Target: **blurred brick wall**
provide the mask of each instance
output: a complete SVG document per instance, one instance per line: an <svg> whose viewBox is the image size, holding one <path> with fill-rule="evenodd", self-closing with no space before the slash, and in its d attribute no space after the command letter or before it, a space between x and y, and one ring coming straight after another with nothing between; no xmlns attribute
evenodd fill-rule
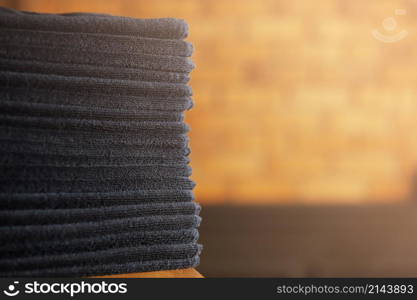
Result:
<svg viewBox="0 0 417 300"><path fill-rule="evenodd" d="M186 117L192 128L191 136L193 177L198 183L196 191L199 201L206 203L298 202L311 203L335 202L398 201L410 198L411 191L416 190L412 183L417 166L417 1L409 0L331 0L311 1L235 0L231 1L185 0L122 1L99 0L36 0L0 1L1 4L28 10L47 12L89 11L139 17L177 17L187 19L191 29L189 40L195 44L196 51L194 57L197 66L191 83L194 90L196 106ZM393 35L404 29L408 31L408 37L395 43L384 43L373 38L370 32L376 27L384 34ZM394 16L399 26L390 32L384 31L381 25L383 18ZM395 15L395 9L405 9L406 15Z"/></svg>

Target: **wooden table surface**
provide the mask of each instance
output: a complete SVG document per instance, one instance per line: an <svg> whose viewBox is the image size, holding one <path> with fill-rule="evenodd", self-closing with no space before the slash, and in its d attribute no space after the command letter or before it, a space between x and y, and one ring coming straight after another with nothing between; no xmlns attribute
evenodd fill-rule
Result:
<svg viewBox="0 0 417 300"><path fill-rule="evenodd" d="M99 276L93 277L96 278L203 278L203 277L198 271L193 268L188 268L190 269L171 270L151 272L136 273L120 274L113 275Z"/></svg>

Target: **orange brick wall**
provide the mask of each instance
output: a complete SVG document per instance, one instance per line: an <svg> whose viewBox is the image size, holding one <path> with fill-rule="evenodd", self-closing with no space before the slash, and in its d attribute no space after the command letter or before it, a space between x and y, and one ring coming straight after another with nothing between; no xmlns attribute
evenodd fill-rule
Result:
<svg viewBox="0 0 417 300"><path fill-rule="evenodd" d="M310 203L360 203L368 201L399 201L410 198L413 177L417 170L417 0L322 0L318 1L302 0L232 0L151 0L121 1L99 0L38 0L0 1L4 4L27 10L50 12L91 11L138 17L179 17L188 20L191 30L190 40L195 44L196 51L194 57L197 66L191 83L194 90L196 106L186 117L192 128L191 136L193 177L199 183L196 191L199 201L205 203L299 202ZM394 34L403 29L408 31L408 37L395 43L384 43L372 38L371 30L378 27L383 34L382 19L394 15L399 27L388 34ZM406 15L395 15L395 9L405 9Z"/></svg>

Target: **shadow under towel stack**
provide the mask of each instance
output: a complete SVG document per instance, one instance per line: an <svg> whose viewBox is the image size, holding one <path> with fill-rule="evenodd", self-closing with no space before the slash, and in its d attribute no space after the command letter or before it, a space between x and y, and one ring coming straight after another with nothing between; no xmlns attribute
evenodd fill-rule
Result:
<svg viewBox="0 0 417 300"><path fill-rule="evenodd" d="M201 246L197 244L200 206L194 202L193 190L194 184L189 178L191 171L189 165L188 128L184 121L184 112L192 106L191 89L187 84L190 72L194 66L189 57L192 53L192 45L184 40L188 30L186 22L176 19L138 19L81 13L60 15L31 13L0 9L0 250L0 276L86 276L174 269L193 267L198 264Z"/></svg>

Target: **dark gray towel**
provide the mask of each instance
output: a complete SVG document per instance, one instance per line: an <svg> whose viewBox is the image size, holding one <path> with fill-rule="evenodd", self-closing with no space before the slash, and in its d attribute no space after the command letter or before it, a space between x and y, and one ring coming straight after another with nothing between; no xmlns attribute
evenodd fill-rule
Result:
<svg viewBox="0 0 417 300"><path fill-rule="evenodd" d="M158 178L180 176L187 177L191 175L191 168L185 165L173 166L151 165L139 165L137 166L111 166L105 167L101 166L97 167L68 167L32 166L11 166L13 167L4 166L0 167L0 171L5 178L16 180L40 180L45 181L49 180L66 181L92 181L118 179L153 178Z"/></svg>
<svg viewBox="0 0 417 300"><path fill-rule="evenodd" d="M85 237L94 237L112 233L114 234L119 233L143 231L166 230L175 230L192 229L198 226L201 220L200 217L193 214L183 215L150 216L130 218L123 218L111 220L103 220L99 222L90 222L86 221L75 223L69 223L46 225L5 226L0 227L0 243L5 244L13 240L17 242L22 243L33 241L35 242L62 239L67 239Z"/></svg>
<svg viewBox="0 0 417 300"><path fill-rule="evenodd" d="M176 83L166 83L108 79L88 77L74 77L55 75L49 75L26 73L19 73L3 71L0 74L0 86L3 88L19 88L23 90L39 89L49 91L68 91L77 90L78 93L102 95L115 95L137 96L159 98L167 97L168 98L192 96L192 89L188 85ZM113 101L118 101L116 97Z"/></svg>
<svg viewBox="0 0 417 300"><path fill-rule="evenodd" d="M143 37L163 38L172 39L183 39L187 37L188 33L188 24L183 20L170 18L154 19L137 19L125 17L119 17L101 14L81 13L75 13L56 15L58 14L42 14L30 12L19 11L7 8L0 8L0 28L8 28L28 30L69 32L99 33L117 35L129 35Z"/></svg>
<svg viewBox="0 0 417 300"><path fill-rule="evenodd" d="M2 100L0 103L0 108L3 114L11 114L23 116L42 117L52 117L57 116L65 118L81 118L95 120L116 120L118 119L142 121L161 121L182 122L184 118L184 114L182 112L153 110L143 110L136 112L124 109L115 109L97 108L94 110L84 107L75 105L45 104L41 103L17 102Z"/></svg>
<svg viewBox="0 0 417 300"><path fill-rule="evenodd" d="M56 63L61 62L67 64L79 64L93 66L98 66L105 65L111 67L136 68L134 69L174 72L189 72L193 70L195 66L189 58L184 57L147 54L138 54L129 52L117 54L97 51L93 52L82 51L77 49L73 49L49 47L28 47L28 46L16 48L18 46L8 45L3 45L0 49L0 57L18 60L30 60L39 62Z"/></svg>
<svg viewBox="0 0 417 300"><path fill-rule="evenodd" d="M164 270L181 269L187 267L197 266L200 262L199 251L197 253L194 257L184 259L172 258L177 256L172 255L171 259L166 259L147 261L134 260L121 263L115 263L83 264L64 267L42 268L27 270L13 270L9 272L0 272L0 277L55 277L66 277L71 276L78 277L81 273L85 276L93 276L99 274L117 274L121 272L127 273L138 272L143 272Z"/></svg>
<svg viewBox="0 0 417 300"><path fill-rule="evenodd" d="M140 246L121 248L116 248L94 251L89 250L85 252L59 254L44 256L36 256L24 258L0 259L0 270L8 272L26 270L39 270L39 265L42 268L49 268L70 267L78 265L85 265L87 261L89 265L99 265L109 263L123 263L132 261L134 262L139 261L143 262L150 261L157 259L161 260L164 259L168 260L172 257L179 259L191 258L199 254L200 248L197 244L164 244L160 245Z"/></svg>
<svg viewBox="0 0 417 300"><path fill-rule="evenodd" d="M53 155L33 153L28 154L26 153L12 153L5 151L0 151L0 163L5 166L42 166L79 167L94 166L98 167L101 166L105 167L110 166L134 166L145 165L147 166L152 165L177 166L189 163L190 159L186 156L182 155L178 155L153 157L149 156L137 157L106 157L105 159L101 156L88 156L66 155Z"/></svg>
<svg viewBox="0 0 417 300"><path fill-rule="evenodd" d="M166 202L162 203L146 203L134 205L127 205L106 207L78 208L75 206L71 208L61 209L49 209L35 210L31 209L19 210L0 210L0 225L14 224L17 225L26 225L37 224L42 225L51 224L70 223L83 222L84 220L95 221L117 219L145 216L164 215L177 215L198 214L200 210L200 206L194 202Z"/></svg>
<svg viewBox="0 0 417 300"><path fill-rule="evenodd" d="M40 256L46 252L52 254L72 253L85 252L90 250L95 251L102 249L129 247L141 245L179 244L188 244L198 242L199 234L197 229L186 229L182 230L145 231L129 232L115 234L111 233L106 235L101 235L94 237L77 238L69 239L51 240L27 243L4 244L0 245L0 257L7 259L18 257L27 257L31 255Z"/></svg>
<svg viewBox="0 0 417 300"><path fill-rule="evenodd" d="M4 71L31 73L51 74L68 76L91 77L113 79L131 80L157 82L180 83L187 83L190 79L188 72L174 72L151 70L132 68L108 66L94 66L79 64L70 64L39 61L7 59L0 57L0 65Z"/></svg>
<svg viewBox="0 0 417 300"><path fill-rule="evenodd" d="M0 276L85 276L194 267L198 264L201 247L197 242L200 206L194 202L193 188L195 184L189 177L192 171L189 166L188 127L184 122L184 112L192 107L192 90L187 83L194 65L190 58L194 47L183 39L188 35L187 23L177 19L136 19L94 14L40 14L0 8Z"/></svg>
<svg viewBox="0 0 417 300"><path fill-rule="evenodd" d="M4 45L19 46L21 47L30 46L57 48L61 47L67 48L69 44L81 51L84 50L88 53L93 53L92 48L97 53L104 53L121 54L128 53L176 56L190 57L193 51L192 44L183 40L177 39L167 39L149 38L137 36L95 34L80 32L66 32L46 31L24 30L0 28L0 42Z"/></svg>
<svg viewBox="0 0 417 300"><path fill-rule="evenodd" d="M70 193L66 192L54 193L28 193L10 194L0 193L0 209L13 209L17 210L22 209L44 209L79 208L104 207L110 206L127 205L134 205L146 203L186 202L195 200L192 190L178 190L160 189L158 190L141 190L131 191L87 193Z"/></svg>
<svg viewBox="0 0 417 300"><path fill-rule="evenodd" d="M83 94L76 89L65 91L52 90L33 88L31 89L21 88L4 87L0 89L0 98L8 101L41 103L48 104L54 104L75 106L75 105L88 107L93 110L102 108L132 110L136 111L147 110L178 111L183 111L192 108L193 104L192 100L189 96L177 97L146 97L139 95L110 95L102 93L87 93Z"/></svg>

